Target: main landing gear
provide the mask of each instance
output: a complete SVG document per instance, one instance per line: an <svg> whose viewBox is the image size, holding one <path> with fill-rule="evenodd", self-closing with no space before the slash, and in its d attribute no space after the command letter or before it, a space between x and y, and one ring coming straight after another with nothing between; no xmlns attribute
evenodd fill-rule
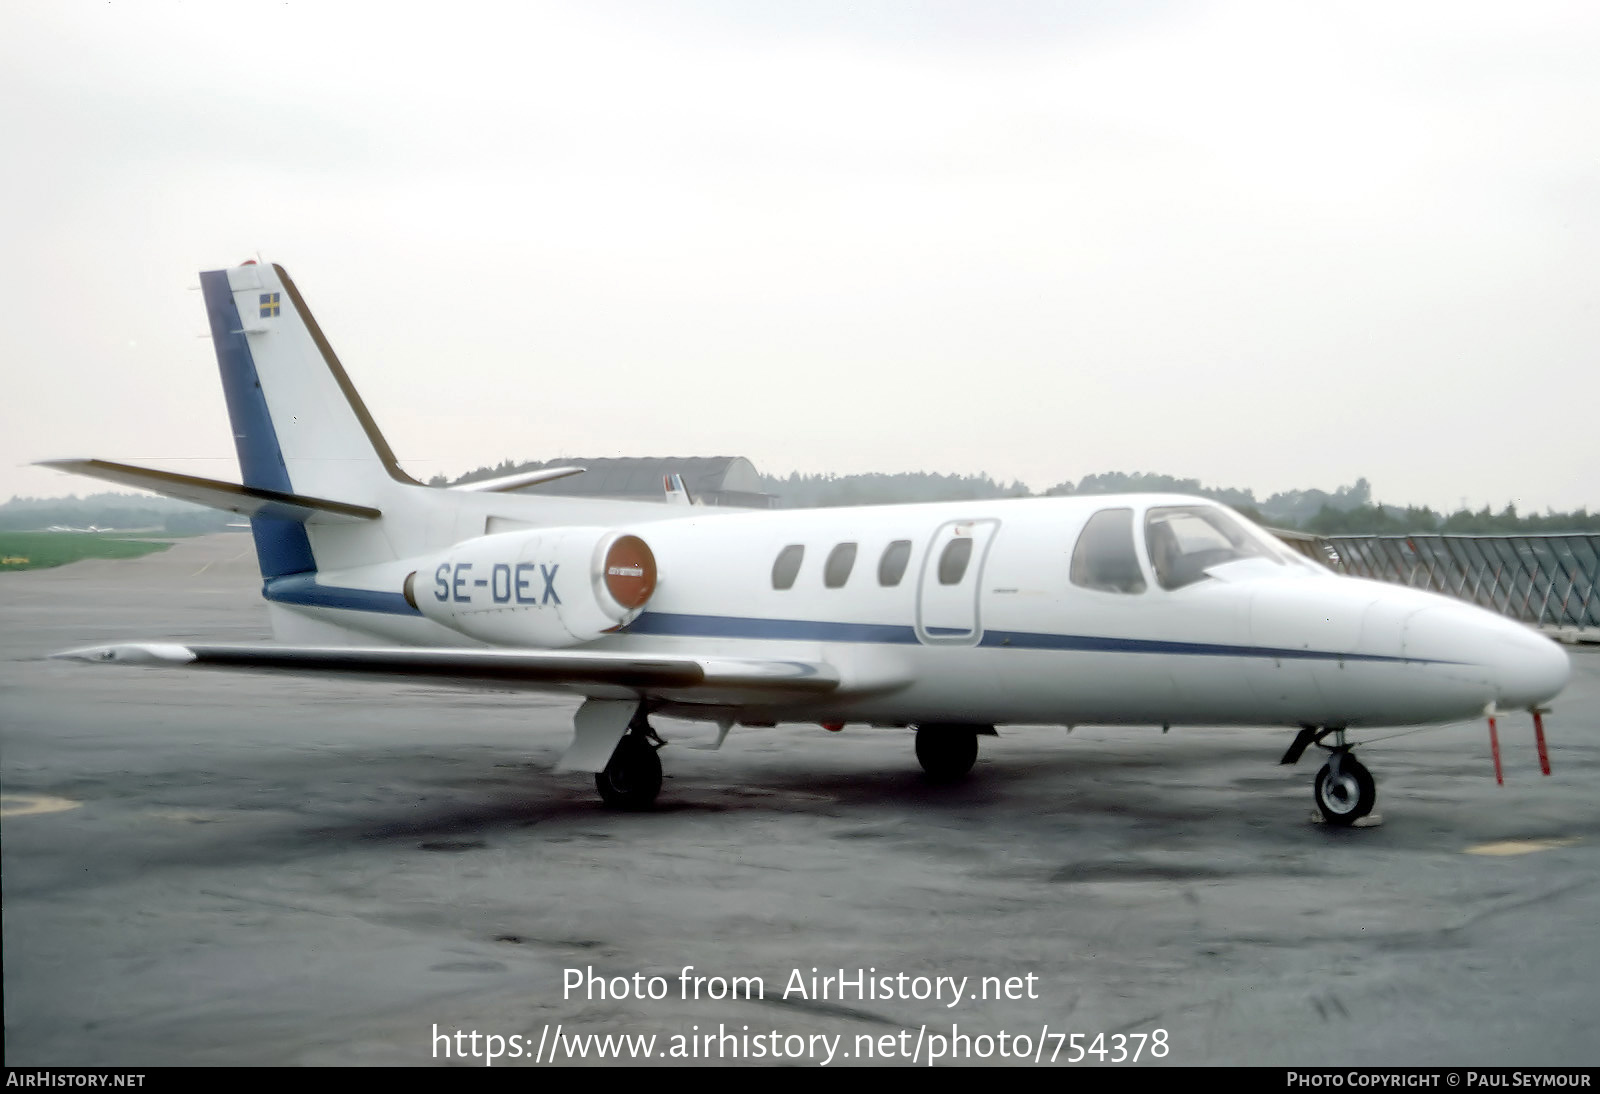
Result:
<svg viewBox="0 0 1600 1094"><path fill-rule="evenodd" d="M603 770L595 773L596 787L603 801L614 808L637 811L650 808L659 793L662 782L662 766L656 750L666 743L649 724L642 704Z"/></svg>
<svg viewBox="0 0 1600 1094"><path fill-rule="evenodd" d="M977 757L979 735L995 736L994 726L985 725L934 724L917 726L915 752L920 764L931 781L942 783L957 782L970 771Z"/></svg>
<svg viewBox="0 0 1600 1094"><path fill-rule="evenodd" d="M1314 783L1314 799L1326 823L1335 826L1348 826L1371 813L1376 801L1376 788L1372 774L1350 753L1351 745L1346 742L1344 727L1326 727L1304 726L1280 762L1284 764L1295 764L1307 748L1314 743L1330 752L1329 760L1317 773ZM1322 744L1322 739L1330 735L1336 737L1333 745Z"/></svg>

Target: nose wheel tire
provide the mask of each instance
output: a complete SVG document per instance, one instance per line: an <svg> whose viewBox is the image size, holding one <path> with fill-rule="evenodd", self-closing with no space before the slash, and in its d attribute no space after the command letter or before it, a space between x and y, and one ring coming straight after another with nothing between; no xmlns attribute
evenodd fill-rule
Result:
<svg viewBox="0 0 1600 1094"><path fill-rule="evenodd" d="M978 747L976 730L960 726L927 726L918 728L915 741L915 751L919 762L930 780L943 783L957 781L967 774L975 763Z"/></svg>
<svg viewBox="0 0 1600 1094"><path fill-rule="evenodd" d="M662 781L662 767L655 747L642 735L629 733L620 740L605 769L595 775L596 787L603 801L614 808L629 810L642 810L651 807L660 790Z"/></svg>
<svg viewBox="0 0 1600 1094"><path fill-rule="evenodd" d="M1335 773L1333 760L1321 768L1315 778L1314 793L1317 806L1328 824L1336 826L1349 826L1372 811L1376 800L1375 783L1369 771L1347 751L1336 756L1338 769Z"/></svg>

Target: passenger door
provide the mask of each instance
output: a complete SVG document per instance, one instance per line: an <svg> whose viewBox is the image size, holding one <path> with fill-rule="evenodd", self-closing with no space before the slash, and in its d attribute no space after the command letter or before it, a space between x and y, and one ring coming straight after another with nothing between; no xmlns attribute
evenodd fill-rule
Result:
<svg viewBox="0 0 1600 1094"><path fill-rule="evenodd" d="M926 644L973 645L981 635L980 605L983 570L991 541L998 528L998 520L949 521L936 531L924 558L918 589L917 638Z"/></svg>

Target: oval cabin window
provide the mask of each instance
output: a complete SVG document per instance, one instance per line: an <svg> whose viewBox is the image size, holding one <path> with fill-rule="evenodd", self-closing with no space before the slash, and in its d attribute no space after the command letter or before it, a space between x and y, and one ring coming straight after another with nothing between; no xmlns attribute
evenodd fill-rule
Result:
<svg viewBox="0 0 1600 1094"><path fill-rule="evenodd" d="M845 585L853 568L857 553L857 544L852 542L838 544L830 553L824 567L824 583L827 588L839 588Z"/></svg>
<svg viewBox="0 0 1600 1094"><path fill-rule="evenodd" d="M938 580L943 585L957 585L962 581L972 555L973 541L969 538L955 538L948 543L941 554L938 567Z"/></svg>
<svg viewBox="0 0 1600 1094"><path fill-rule="evenodd" d="M793 587L802 563L805 549L803 545L788 545L780 552L774 564L772 572L772 584L774 589L787 590Z"/></svg>
<svg viewBox="0 0 1600 1094"><path fill-rule="evenodd" d="M878 567L878 579L881 586L890 587L897 586L901 581L907 569L911 554L911 540L897 540L892 542L885 548Z"/></svg>

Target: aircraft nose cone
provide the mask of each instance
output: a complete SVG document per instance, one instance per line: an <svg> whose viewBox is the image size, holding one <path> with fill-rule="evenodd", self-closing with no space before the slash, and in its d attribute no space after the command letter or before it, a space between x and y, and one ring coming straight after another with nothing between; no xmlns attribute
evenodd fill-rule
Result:
<svg viewBox="0 0 1600 1094"><path fill-rule="evenodd" d="M1522 708L1538 706L1552 699L1563 690L1571 677L1571 664L1567 653L1557 643L1530 630L1521 629L1521 633L1508 638L1503 645L1497 665L1497 679L1500 689L1499 705L1508 708Z"/></svg>
<svg viewBox="0 0 1600 1094"><path fill-rule="evenodd" d="M1477 667L1493 689L1497 706L1503 709L1520 709L1540 705L1555 697L1566 686L1572 671L1567 653L1556 643L1521 624L1497 614L1463 605L1459 607L1427 609L1411 617L1406 626L1406 645L1408 652Z"/></svg>

